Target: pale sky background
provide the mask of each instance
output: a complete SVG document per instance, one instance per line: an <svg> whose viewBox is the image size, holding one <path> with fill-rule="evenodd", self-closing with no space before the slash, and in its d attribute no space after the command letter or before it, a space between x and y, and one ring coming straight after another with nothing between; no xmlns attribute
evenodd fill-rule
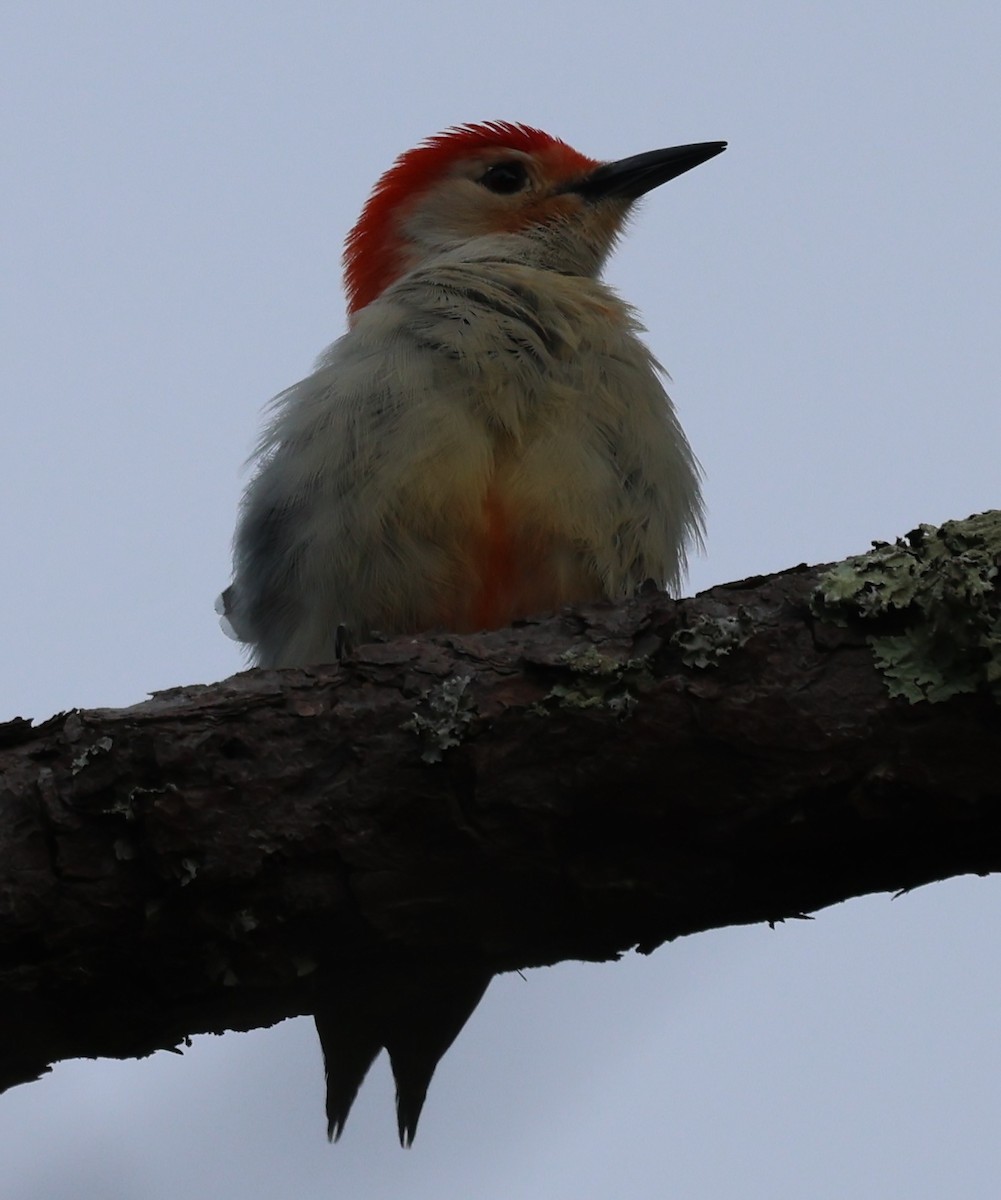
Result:
<svg viewBox="0 0 1001 1200"><path fill-rule="evenodd" d="M594 156L610 159L681 142L729 139L728 153L650 195L606 277L640 308L707 478L708 554L693 565L690 588L866 550L869 541L998 505L999 416L1001 8L996 2L682 3L428 3L4 0L0 13L4 438L0 439L2 718L137 701L154 688L219 679L241 668L237 648L219 633L211 602L228 579L229 537L261 407L343 330L339 246L375 179L401 150L455 122L498 118L538 124ZM901 898L857 900L804 922L704 934L617 965L564 967L498 980L436 1076L413 1150L397 1148L388 1067L377 1063L338 1146L325 1142L320 1052L309 1019L227 1038L199 1038L183 1057L59 1064L48 1078L0 1096L0 1195L6 1200L331 1199L484 1200L678 1197L684 1200L996 1200L1001 1172L999 882L964 878Z"/></svg>

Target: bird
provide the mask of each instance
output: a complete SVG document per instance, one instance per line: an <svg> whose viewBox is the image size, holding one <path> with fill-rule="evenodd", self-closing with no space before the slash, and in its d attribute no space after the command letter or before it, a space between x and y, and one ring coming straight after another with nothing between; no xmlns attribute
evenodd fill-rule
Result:
<svg viewBox="0 0 1001 1200"><path fill-rule="evenodd" d="M234 580L220 598L223 621L257 666L278 668L335 662L360 643L382 636L495 629L561 606L627 598L650 580L671 591L680 585L688 551L703 539L701 471L664 386L664 372L646 344L638 316L600 276L640 197L724 151L725 141L680 145L610 161L592 158L533 125L494 120L451 127L401 154L375 185L344 245L348 330L320 356L312 373L274 398L242 502L234 542ZM326 973L315 1014L326 1066L328 1135L338 1139L360 1085L379 1051L387 1048L396 1081L400 1144L411 1145L432 1072L480 1000L492 976L486 968L397 956L341 977Z"/></svg>

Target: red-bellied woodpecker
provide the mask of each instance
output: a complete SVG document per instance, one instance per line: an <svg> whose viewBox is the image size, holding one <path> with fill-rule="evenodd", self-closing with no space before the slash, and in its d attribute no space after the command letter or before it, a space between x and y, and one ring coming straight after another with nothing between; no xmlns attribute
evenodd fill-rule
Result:
<svg viewBox="0 0 1001 1200"><path fill-rule="evenodd" d="M309 665L335 660L344 643L383 633L493 628L560 605L627 597L648 579L672 588L684 570L686 547L700 538L701 514L698 468L632 310L597 278L635 202L641 195L725 150L725 142L685 145L602 164L537 129L498 121L454 128L403 154L378 182L346 244L345 260L350 329L321 356L314 373L279 396L257 452L258 470L247 488L235 540L235 579L222 598L225 619L259 666ZM337 982L328 975L316 1017L327 1066L329 1132L338 1137L366 1070L384 1045L396 1075L400 1140L410 1144L434 1067L481 998L491 975L481 969L404 962Z"/></svg>

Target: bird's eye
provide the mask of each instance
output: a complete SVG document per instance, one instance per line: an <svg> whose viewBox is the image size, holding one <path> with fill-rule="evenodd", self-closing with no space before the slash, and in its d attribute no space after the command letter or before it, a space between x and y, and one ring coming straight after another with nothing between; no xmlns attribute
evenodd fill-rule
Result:
<svg viewBox="0 0 1001 1200"><path fill-rule="evenodd" d="M524 190L529 180L527 169L523 163L516 161L507 161L492 164L480 178L478 182L491 191L498 194L511 194Z"/></svg>

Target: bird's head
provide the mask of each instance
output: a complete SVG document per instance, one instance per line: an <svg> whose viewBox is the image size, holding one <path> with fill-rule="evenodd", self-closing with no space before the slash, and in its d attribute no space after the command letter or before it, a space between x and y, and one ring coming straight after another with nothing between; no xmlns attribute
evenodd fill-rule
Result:
<svg viewBox="0 0 1001 1200"><path fill-rule="evenodd" d="M455 127L402 154L377 183L345 245L345 275L349 312L353 314L377 298L394 280L446 248L488 235L537 233L573 247L579 272L596 274L612 246L635 199L726 149L723 141L662 149L607 164L591 159L544 131L518 124L489 122Z"/></svg>

